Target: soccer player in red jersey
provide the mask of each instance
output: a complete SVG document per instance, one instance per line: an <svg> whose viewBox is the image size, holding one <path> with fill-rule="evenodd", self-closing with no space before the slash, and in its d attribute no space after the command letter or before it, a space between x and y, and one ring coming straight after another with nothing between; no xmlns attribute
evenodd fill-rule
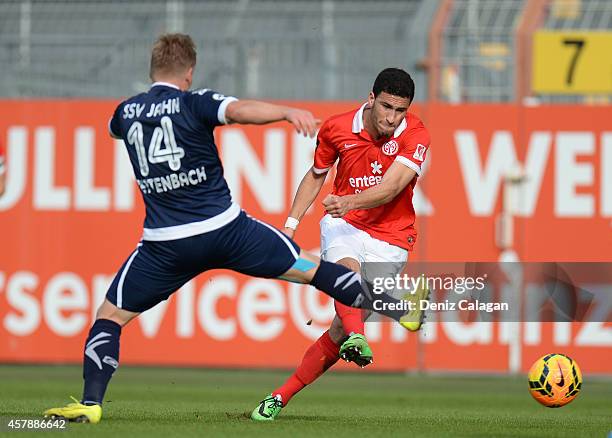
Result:
<svg viewBox="0 0 612 438"><path fill-rule="evenodd" d="M3 147L1 143L0 144L0 196L2 196L5 190L5 175L6 171L5 156Z"/></svg>
<svg viewBox="0 0 612 438"><path fill-rule="evenodd" d="M283 231L292 238L300 220L314 201L322 188L327 173L338 159L337 170L332 193L322 201L328 214L320 221L322 259L340 264L362 274L368 281L368 272L362 272L364 262L384 262L385 274L393 276L401 271L416 240L415 211L412 202L413 192L430 144L429 133L419 118L407 111L414 96L414 82L408 73L398 68L387 68L378 75L366 102L358 109L331 117L323 125L318 133L314 164L304 177L299 187ZM361 309L355 309L335 301L336 315L330 327L306 352L299 367L285 383L262 401L252 414L253 420L273 420L294 395L321 375L341 358L354 362L363 367L371 363L373 356L364 334L364 321L367 316ZM417 310L416 319L401 324L412 332L418 330L422 324L423 312ZM426 299L429 291L419 290L412 299Z"/></svg>

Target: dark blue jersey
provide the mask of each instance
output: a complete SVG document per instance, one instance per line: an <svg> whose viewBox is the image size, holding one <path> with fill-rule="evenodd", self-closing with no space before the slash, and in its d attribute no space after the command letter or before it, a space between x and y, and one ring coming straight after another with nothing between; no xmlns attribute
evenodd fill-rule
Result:
<svg viewBox="0 0 612 438"><path fill-rule="evenodd" d="M237 217L241 209L232 202L230 191L223 175L223 169L213 135L214 128L225 123L225 111L228 104L237 99L204 89L185 93L169 83L154 83L148 92L137 95L123 102L117 107L108 125L112 136L123 139L127 148L136 179L143 195L146 211L143 240L175 240L214 230L223 226Z"/></svg>

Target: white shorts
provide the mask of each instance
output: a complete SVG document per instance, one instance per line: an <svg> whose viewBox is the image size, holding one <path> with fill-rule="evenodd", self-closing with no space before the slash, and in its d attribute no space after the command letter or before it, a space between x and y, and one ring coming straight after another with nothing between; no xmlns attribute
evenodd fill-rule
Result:
<svg viewBox="0 0 612 438"><path fill-rule="evenodd" d="M368 280L370 276L364 267L364 263L371 267L376 266L376 275L389 275L393 276L401 271L408 259L408 251L402 248L372 237L368 233L353 226L341 218L334 218L328 214L320 220L321 240L321 258L326 261L336 262L344 258L351 258L358 261L362 267L362 275ZM382 263L370 264L370 262L384 262Z"/></svg>

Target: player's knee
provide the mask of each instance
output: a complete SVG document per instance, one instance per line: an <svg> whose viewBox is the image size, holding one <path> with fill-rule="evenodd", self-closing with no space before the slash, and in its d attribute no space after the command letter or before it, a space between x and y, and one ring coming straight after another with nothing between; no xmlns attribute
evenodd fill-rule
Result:
<svg viewBox="0 0 612 438"><path fill-rule="evenodd" d="M132 312L122 309L121 309L112 303L107 299L105 299L98 309L96 313L96 319L105 319L110 320L115 322L123 327L130 321L138 315L138 313Z"/></svg>
<svg viewBox="0 0 612 438"><path fill-rule="evenodd" d="M314 265L313 267L316 268L320 263L320 257L310 253L303 250L301 250L299 255L299 259L305 260L308 261Z"/></svg>
<svg viewBox="0 0 612 438"><path fill-rule="evenodd" d="M298 258L292 266L291 269L296 270L303 273L307 273L311 271L314 272L318 267L321 261L317 257L311 256L307 253L302 252Z"/></svg>
<svg viewBox="0 0 612 438"><path fill-rule="evenodd" d="M360 273L361 269L360 268L360 264L358 260L348 257L347 257L337 261L336 263L341 265L355 272L356 272Z"/></svg>
<svg viewBox="0 0 612 438"><path fill-rule="evenodd" d="M304 251L301 251L298 258L288 271L281 276L282 279L302 283L310 283L314 275L320 264L320 258Z"/></svg>

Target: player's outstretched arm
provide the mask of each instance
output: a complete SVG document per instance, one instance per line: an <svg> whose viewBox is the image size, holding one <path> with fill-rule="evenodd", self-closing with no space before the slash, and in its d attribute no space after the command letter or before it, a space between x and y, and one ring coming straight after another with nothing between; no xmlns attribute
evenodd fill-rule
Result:
<svg viewBox="0 0 612 438"><path fill-rule="evenodd" d="M314 137L320 120L315 118L310 111L253 100L239 100L229 103L226 109L225 116L228 123L251 124L265 124L284 120L290 123L294 126L298 133Z"/></svg>
<svg viewBox="0 0 612 438"><path fill-rule="evenodd" d="M302 219L308 209L312 204L320 192L325 181L327 173L318 173L311 167L307 173L304 176L299 186L293 201L293 203L289 213L289 218L295 218L298 222ZM293 237L296 228L286 227L282 231L290 237ZM296 223L294 227L298 227Z"/></svg>
<svg viewBox="0 0 612 438"><path fill-rule="evenodd" d="M394 199L410 182L416 174L414 170L398 162L394 162L389 168L383 177L381 183L368 189L356 194L343 196L329 195L324 199L323 204L327 212L334 217L342 217L351 210L356 209L365 209L374 208L387 203Z"/></svg>

